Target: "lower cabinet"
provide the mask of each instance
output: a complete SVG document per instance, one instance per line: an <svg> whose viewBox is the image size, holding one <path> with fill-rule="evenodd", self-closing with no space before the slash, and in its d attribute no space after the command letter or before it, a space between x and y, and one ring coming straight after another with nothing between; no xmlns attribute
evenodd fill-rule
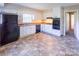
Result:
<svg viewBox="0 0 79 59"><path fill-rule="evenodd" d="M59 36L61 35L61 31L59 30L53 29L51 24L41 24L41 31L44 32L54 35Z"/></svg>
<svg viewBox="0 0 79 59"><path fill-rule="evenodd" d="M20 38L31 35L32 34L36 33L36 26L34 25L30 25L26 26L20 27Z"/></svg>

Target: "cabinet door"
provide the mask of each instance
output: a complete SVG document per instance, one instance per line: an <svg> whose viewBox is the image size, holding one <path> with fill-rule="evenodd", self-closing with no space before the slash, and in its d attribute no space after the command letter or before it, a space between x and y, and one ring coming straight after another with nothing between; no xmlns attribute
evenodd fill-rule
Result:
<svg viewBox="0 0 79 59"><path fill-rule="evenodd" d="M32 26L27 26L28 31L27 29L27 35L30 35L35 33L36 31L36 26L34 25L30 25Z"/></svg>
<svg viewBox="0 0 79 59"><path fill-rule="evenodd" d="M52 25L44 24L43 24L41 26L41 31L46 32L48 32L52 30Z"/></svg>
<svg viewBox="0 0 79 59"><path fill-rule="evenodd" d="M27 25L29 26L20 27L20 38L33 34L36 32L36 26L34 25L35 26L31 26Z"/></svg>
<svg viewBox="0 0 79 59"><path fill-rule="evenodd" d="M45 29L45 25L43 24L41 24L41 31L44 31Z"/></svg>

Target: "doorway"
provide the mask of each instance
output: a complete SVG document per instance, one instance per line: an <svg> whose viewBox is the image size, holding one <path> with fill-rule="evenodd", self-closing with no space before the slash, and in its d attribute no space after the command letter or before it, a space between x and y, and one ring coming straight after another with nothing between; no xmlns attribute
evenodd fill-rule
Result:
<svg viewBox="0 0 79 59"><path fill-rule="evenodd" d="M75 17L75 16L74 12L67 12L66 15L67 19L66 17L66 35L70 35L74 36L74 25L75 21L74 23Z"/></svg>

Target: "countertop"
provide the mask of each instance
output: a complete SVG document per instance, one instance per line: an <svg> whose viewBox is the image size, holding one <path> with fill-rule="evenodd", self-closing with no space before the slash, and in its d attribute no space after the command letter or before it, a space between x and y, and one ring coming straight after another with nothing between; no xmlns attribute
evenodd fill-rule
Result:
<svg viewBox="0 0 79 59"><path fill-rule="evenodd" d="M19 26L27 26L38 25L45 24L52 25L53 21L52 19L49 19L45 20L32 20L32 22L30 23L20 23Z"/></svg>
<svg viewBox="0 0 79 59"><path fill-rule="evenodd" d="M38 25L45 24L52 25L52 23L24 23L22 24L18 24L18 26L22 27L23 26L27 26Z"/></svg>

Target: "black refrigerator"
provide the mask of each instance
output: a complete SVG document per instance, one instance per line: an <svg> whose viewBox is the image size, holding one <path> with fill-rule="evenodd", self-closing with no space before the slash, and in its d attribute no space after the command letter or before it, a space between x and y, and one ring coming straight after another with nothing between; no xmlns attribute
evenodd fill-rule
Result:
<svg viewBox="0 0 79 59"><path fill-rule="evenodd" d="M3 13L5 14L0 14L0 46L2 46L9 43L13 42L19 39L20 29L18 25L18 15L13 14L9 14Z"/></svg>

